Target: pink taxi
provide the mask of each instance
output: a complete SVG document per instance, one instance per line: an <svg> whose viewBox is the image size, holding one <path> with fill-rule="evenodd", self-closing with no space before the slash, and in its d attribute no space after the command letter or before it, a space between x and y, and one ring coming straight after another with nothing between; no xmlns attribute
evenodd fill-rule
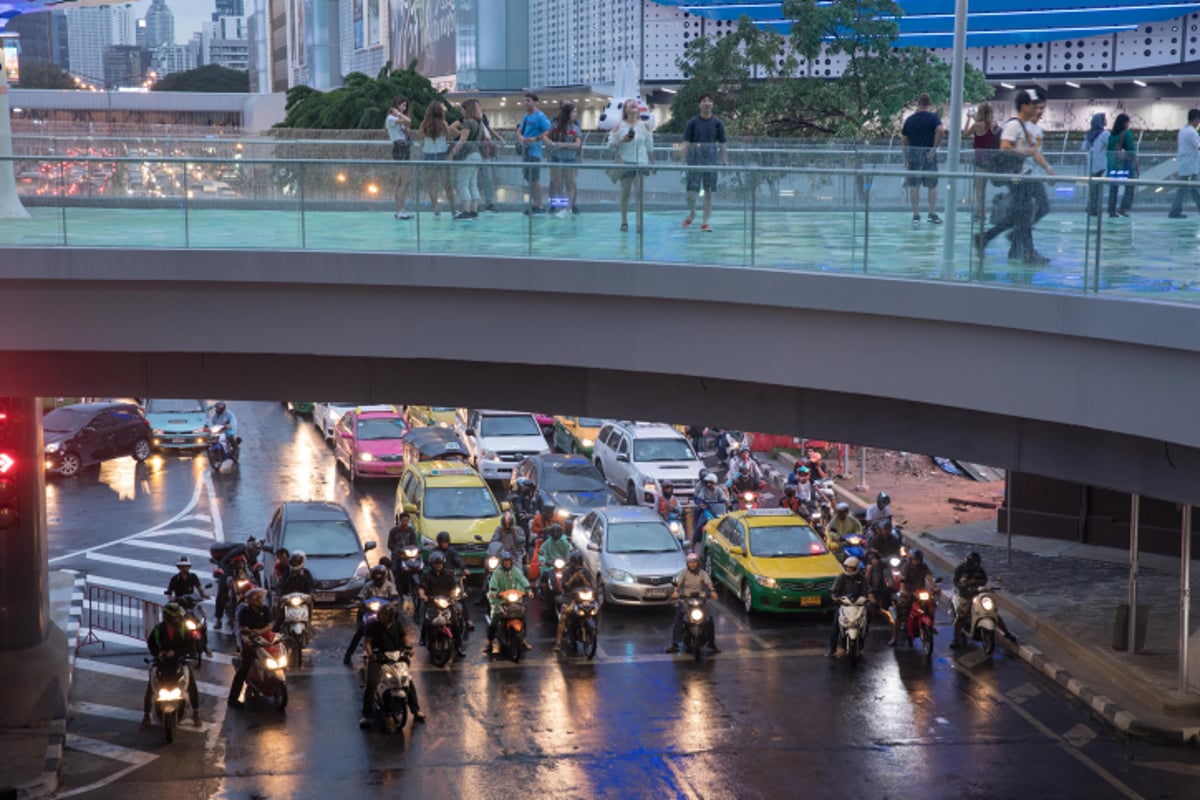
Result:
<svg viewBox="0 0 1200 800"><path fill-rule="evenodd" d="M399 478L404 470L403 438L408 428L404 415L397 406L387 410L370 409L354 408L345 413L334 428L334 450L337 463L346 469L352 481L362 477Z"/></svg>

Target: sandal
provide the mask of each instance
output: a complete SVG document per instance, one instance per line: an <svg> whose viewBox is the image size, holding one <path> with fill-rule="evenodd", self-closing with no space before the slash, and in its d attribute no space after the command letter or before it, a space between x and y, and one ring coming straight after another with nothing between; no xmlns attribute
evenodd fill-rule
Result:
<svg viewBox="0 0 1200 800"><path fill-rule="evenodd" d="M623 232L627 232L629 228L628 224L626 223L621 223L620 227L620 231Z"/></svg>

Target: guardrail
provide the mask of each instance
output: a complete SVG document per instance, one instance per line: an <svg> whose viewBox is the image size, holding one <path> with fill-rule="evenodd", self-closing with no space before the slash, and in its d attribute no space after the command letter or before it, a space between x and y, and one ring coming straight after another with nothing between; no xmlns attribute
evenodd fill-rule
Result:
<svg viewBox="0 0 1200 800"><path fill-rule="evenodd" d="M98 643L104 648L105 642L97 635L97 631L141 639L145 639L161 617L162 604L104 587L88 586L84 611L88 632L76 642L76 655L83 646Z"/></svg>

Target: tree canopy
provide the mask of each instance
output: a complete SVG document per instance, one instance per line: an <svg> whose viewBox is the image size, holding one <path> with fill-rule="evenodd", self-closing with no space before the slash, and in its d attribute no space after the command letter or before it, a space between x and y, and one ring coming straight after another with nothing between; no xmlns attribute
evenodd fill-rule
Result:
<svg viewBox="0 0 1200 800"><path fill-rule="evenodd" d="M447 108L447 119L451 121L461 116L461 112L445 99L445 91L436 89L428 79L415 71L415 59L405 70L393 70L390 62L383 67L374 79L357 72L346 75L344 86L324 93L306 86L298 86L288 90L285 119L275 127L309 129L381 129L394 96L403 95L410 100L410 114L416 126L422 118L429 103L440 100Z"/></svg>
<svg viewBox="0 0 1200 800"><path fill-rule="evenodd" d="M702 37L689 43L679 64L687 79L672 100L672 119L663 129L680 132L687 119L696 113L700 93L709 92L730 133L755 136L830 136L851 139L895 133L902 113L924 91L938 104L950 101L951 66L924 48L896 48L901 8L891 0L835 0L827 4L813 0L785 0L784 13L794 21L789 36L758 28L744 16L735 31L722 38ZM986 99L993 94L982 73L967 64L963 98L970 103ZM823 59L836 57L846 62L840 76L825 76Z"/></svg>
<svg viewBox="0 0 1200 800"><path fill-rule="evenodd" d="M248 93L250 89L248 72L235 70L217 65L207 65L196 69L167 75L152 85L152 90L157 91L230 93Z"/></svg>
<svg viewBox="0 0 1200 800"><path fill-rule="evenodd" d="M66 70L54 63L29 62L20 64L20 81L19 88L36 89L76 89L77 87L72 76Z"/></svg>

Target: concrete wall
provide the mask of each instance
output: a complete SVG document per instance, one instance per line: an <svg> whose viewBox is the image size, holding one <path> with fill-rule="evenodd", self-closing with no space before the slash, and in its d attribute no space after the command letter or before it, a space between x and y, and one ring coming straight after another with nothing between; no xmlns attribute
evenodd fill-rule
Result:
<svg viewBox="0 0 1200 800"><path fill-rule="evenodd" d="M457 256L295 252L47 250L0 250L5 344L0 356L0 394L336 399L528 408L549 412L691 421L929 452L1166 499L1200 500L1200 362L1199 311L1190 307L969 285L670 264L519 260Z"/></svg>

